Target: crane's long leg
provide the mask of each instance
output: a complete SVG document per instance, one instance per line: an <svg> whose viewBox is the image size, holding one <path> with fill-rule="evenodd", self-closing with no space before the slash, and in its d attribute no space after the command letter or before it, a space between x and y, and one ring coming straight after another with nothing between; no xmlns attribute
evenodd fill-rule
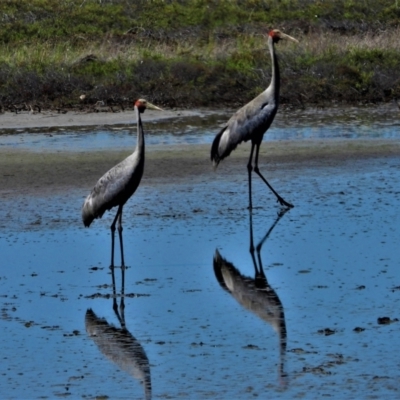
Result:
<svg viewBox="0 0 400 400"><path fill-rule="evenodd" d="M112 243L111 254L111 263L110 268L113 269L114 267L114 253L115 235L115 227L117 220L122 212L122 206L119 206L118 210L112 224L110 228L111 230Z"/></svg>
<svg viewBox="0 0 400 400"><path fill-rule="evenodd" d="M121 290L121 296L120 309L123 310L125 306L124 303L124 297L125 277L125 265L124 261L123 242L123 238L122 233L123 229L122 224L122 205L121 207L121 211L119 215L118 222L118 230L120 243L121 259L121 273L122 277Z"/></svg>
<svg viewBox="0 0 400 400"><path fill-rule="evenodd" d="M123 240L122 233L123 229L122 224L122 205L121 207L121 211L119 215L118 222L118 231L120 243L121 259L121 268L124 269L125 269L124 257L123 246Z"/></svg>
<svg viewBox="0 0 400 400"><path fill-rule="evenodd" d="M250 233L250 248L249 250L252 256L253 258L254 256L254 252L255 248L254 246L253 231L252 214L251 210L249 213L249 217Z"/></svg>
<svg viewBox="0 0 400 400"><path fill-rule="evenodd" d="M282 205L287 207L290 208L294 207L293 205L285 201L273 188L263 176L259 170L258 165L258 158L260 146L260 144L256 144L255 164L255 166L254 170L275 195L277 197L277 201Z"/></svg>
<svg viewBox="0 0 400 400"><path fill-rule="evenodd" d="M117 295L116 291L115 276L115 269L113 268L111 268L112 279L113 293L113 308L116 314L118 315Z"/></svg>
<svg viewBox="0 0 400 400"><path fill-rule="evenodd" d="M252 161L254 149L254 144L252 141L252 145L249 160L247 165L248 175L248 180L249 198L249 209L252 210L252 188L251 177L251 173L253 169L252 165Z"/></svg>

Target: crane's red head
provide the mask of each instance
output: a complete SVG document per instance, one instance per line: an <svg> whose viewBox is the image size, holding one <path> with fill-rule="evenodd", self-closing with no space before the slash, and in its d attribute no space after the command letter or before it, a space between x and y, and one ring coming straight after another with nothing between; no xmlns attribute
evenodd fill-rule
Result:
<svg viewBox="0 0 400 400"><path fill-rule="evenodd" d="M298 40L288 35L283 33L279 30L278 29L274 29L269 32L269 37L271 37L273 42L273 43L277 43L280 40L290 40L295 42L298 43Z"/></svg>
<svg viewBox="0 0 400 400"><path fill-rule="evenodd" d="M156 110L162 111L162 109L156 106L144 99L139 99L134 102L134 106L138 109L140 113L143 113L146 109L147 108L151 109Z"/></svg>
<svg viewBox="0 0 400 400"><path fill-rule="evenodd" d="M143 99L138 99L134 102L134 106L138 108L139 112L142 113L146 110L147 105L147 101Z"/></svg>

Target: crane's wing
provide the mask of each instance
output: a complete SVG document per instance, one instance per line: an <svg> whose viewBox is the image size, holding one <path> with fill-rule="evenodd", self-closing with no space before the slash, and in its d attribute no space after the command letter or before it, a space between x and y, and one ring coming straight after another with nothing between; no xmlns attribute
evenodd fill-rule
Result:
<svg viewBox="0 0 400 400"><path fill-rule="evenodd" d="M139 185L143 172L143 162L137 162L137 158L134 153L112 168L100 178L91 192L87 197L82 208L82 218L85 226L89 226L93 219L101 217L105 211L109 210L115 206L122 205L130 198Z"/></svg>
<svg viewBox="0 0 400 400"><path fill-rule="evenodd" d="M268 89L262 93L235 113L217 135L214 140L211 149L211 159L215 166L223 159L227 157L241 142L250 140L261 142L263 135L270 126L275 116L277 109L277 103L270 94Z"/></svg>

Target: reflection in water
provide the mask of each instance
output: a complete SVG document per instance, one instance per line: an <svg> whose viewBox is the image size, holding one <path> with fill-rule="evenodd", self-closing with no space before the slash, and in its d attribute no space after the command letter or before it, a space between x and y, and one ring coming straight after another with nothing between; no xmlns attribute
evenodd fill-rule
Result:
<svg viewBox="0 0 400 400"><path fill-rule="evenodd" d="M122 328L117 328L110 324L103 318L99 318L92 309L88 309L85 316L85 325L88 336L95 342L101 353L123 370L142 383L144 391L144 397L146 400L151 399L152 394L150 368L149 361L144 349L139 342L128 330L125 323L123 295L121 299L120 311L119 313L116 299L114 275L113 278L113 285L114 291L113 308Z"/></svg>
<svg viewBox="0 0 400 400"><path fill-rule="evenodd" d="M276 225L282 217L289 209L284 209L280 213L272 225L255 249L253 238L252 215L250 210L250 251L254 266L255 274L255 279L242 275L234 265L223 258L217 249L215 253L213 263L215 275L221 287L231 294L242 306L255 314L260 318L270 324L277 333L279 337L280 351L279 376L282 384L285 384L286 373L284 372L287 341L287 333L283 306L276 292L269 284L266 276L264 272L260 253L262 246ZM257 255L257 259L255 255L256 249Z"/></svg>

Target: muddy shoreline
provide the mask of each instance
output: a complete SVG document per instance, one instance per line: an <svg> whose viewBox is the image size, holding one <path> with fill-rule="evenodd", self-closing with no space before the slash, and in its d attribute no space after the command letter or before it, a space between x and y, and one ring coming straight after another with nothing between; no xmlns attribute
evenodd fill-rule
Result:
<svg viewBox="0 0 400 400"><path fill-rule="evenodd" d="M0 146L0 198L16 196L22 193L36 195L45 195L70 189L89 190L101 175L128 155L132 149L120 150L66 151L45 150L41 152L24 149L12 149ZM394 157L400 156L400 142L389 139L370 139L364 140L342 139L312 139L314 140L278 141L266 142L262 145L260 153L260 166L268 177L274 179L274 171L284 169L286 173L300 174L299 169L322 166L334 166L341 163L352 162L363 159ZM201 144L179 145L152 145L146 147L146 162L142 185L166 184L181 181L190 182L196 179L222 179L228 174L247 175L246 168L250 147L250 143L242 143L214 172L209 157L209 145ZM126 124L132 124L135 117L132 111L121 113L78 113L56 114L49 112L37 114L23 113L19 114L5 113L0 115L1 129L26 129L52 127L91 126ZM192 110L166 111L159 112L147 110L144 119L148 122L197 116L208 117L213 111Z"/></svg>
<svg viewBox="0 0 400 400"><path fill-rule="evenodd" d="M5 112L0 115L0 129L22 129L62 127L85 126L102 126L131 124L136 120L134 110L128 110L124 112L81 112L73 111L65 113L58 113L54 111L43 111L39 113L22 112L18 113ZM161 111L146 110L145 115L143 119L147 121L160 121L175 118L191 117L210 114L210 111L198 110L165 110Z"/></svg>
<svg viewBox="0 0 400 400"><path fill-rule="evenodd" d="M62 151L41 153L24 150L0 149L0 198L29 193L33 195L47 195L59 191L91 188L101 175L129 154L129 150L125 151L108 150L102 151L67 152ZM275 170L282 169L289 174L301 174L301 168L313 168L333 166L349 162L349 169L353 161L377 158L400 157L400 142L389 140L315 140L309 141L268 142L263 144L260 154L260 165L267 176L273 179ZM246 175L246 165L250 147L248 143L240 145L229 158L221 163L216 171L213 170L209 157L209 145L148 146L146 152L146 164L142 184L147 185L175 183L183 181L188 182L198 179L223 179L226 174Z"/></svg>

